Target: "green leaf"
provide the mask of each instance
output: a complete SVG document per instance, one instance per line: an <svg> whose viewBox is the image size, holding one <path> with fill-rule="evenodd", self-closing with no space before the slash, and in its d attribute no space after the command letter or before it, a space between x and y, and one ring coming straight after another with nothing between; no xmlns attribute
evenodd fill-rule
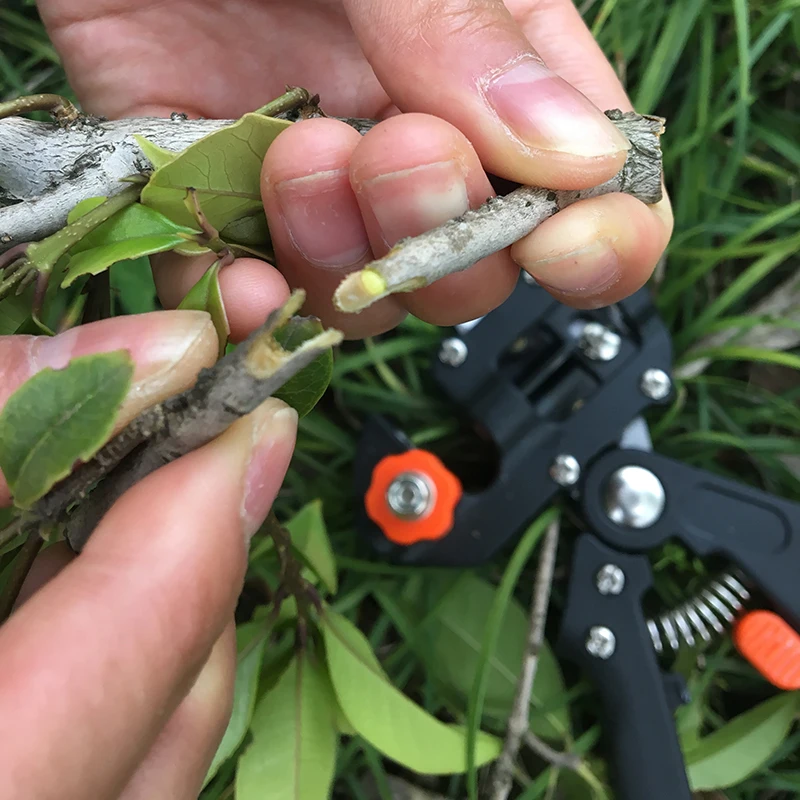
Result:
<svg viewBox="0 0 800 800"><path fill-rule="evenodd" d="M177 308L204 311L209 312L218 336L220 357L224 355L230 333L230 327L219 283L219 274L221 262L217 260L189 291Z"/></svg>
<svg viewBox="0 0 800 800"><path fill-rule="evenodd" d="M120 262L112 266L110 273L110 282L112 293L117 297L119 305L127 314L140 314L154 311L159 308L156 289L149 260L145 257L137 260Z"/></svg>
<svg viewBox="0 0 800 800"><path fill-rule="evenodd" d="M285 526L291 537L294 546L309 566L314 571L330 594L335 594L337 590L337 569L335 559L328 536L320 500L315 500L302 508Z"/></svg>
<svg viewBox="0 0 800 800"><path fill-rule="evenodd" d="M172 162L178 156L177 152L167 150L151 142L144 137L138 134L134 134L133 137L139 146L145 156L151 163L156 170Z"/></svg>
<svg viewBox="0 0 800 800"><path fill-rule="evenodd" d="M333 353L329 348L316 359L287 382L274 395L297 410L299 417L305 416L313 409L328 387L333 373ZM296 349L304 342L322 333L324 329L319 319L312 317L293 317L273 335L284 349L291 352Z"/></svg>
<svg viewBox="0 0 800 800"><path fill-rule="evenodd" d="M30 319L31 299L28 292L24 295L20 296L11 295L0 301L0 337L17 333L21 327Z"/></svg>
<svg viewBox="0 0 800 800"><path fill-rule="evenodd" d="M252 726L253 741L239 761L236 779L236 800L327 800L333 782L338 736L334 723L334 714L329 687L320 668L305 654L294 659L274 688L260 701L253 717Z"/></svg>
<svg viewBox="0 0 800 800"><path fill-rule="evenodd" d="M80 276L100 274L118 262L135 259L170 250L185 242L185 238L177 234L162 234L134 238L84 250L71 258L64 278L61 284L61 288L69 288Z"/></svg>
<svg viewBox="0 0 800 800"><path fill-rule="evenodd" d="M142 203L159 211L176 222L191 226L195 221L184 202L189 188L195 189L202 209L210 224L221 232L231 223L260 211L263 215L260 181L262 163L267 150L277 135L293 123L248 113L234 124L209 135L190 146L169 163L162 166L153 173L141 196Z"/></svg>
<svg viewBox="0 0 800 800"><path fill-rule="evenodd" d="M800 692L780 694L732 720L713 733L703 738L684 755L691 786L694 791L721 789L739 784L762 767L784 742L800 709Z"/></svg>
<svg viewBox="0 0 800 800"><path fill-rule="evenodd" d="M78 242L69 252L73 254L86 250L137 238L173 234L182 234L189 237L199 234L195 225L186 226L176 223L161 213L136 202L120 211ZM78 204L69 215L69 221L75 221L103 202L106 198L90 198Z"/></svg>
<svg viewBox="0 0 800 800"><path fill-rule="evenodd" d="M112 432L117 413L129 389L135 365L126 350L76 358L63 370L44 369L23 384L9 399L0 415L0 466L18 507L27 508L46 493L54 484L68 475L76 461L90 459L104 443Z"/></svg>
<svg viewBox="0 0 800 800"><path fill-rule="evenodd" d="M237 628L237 648L238 654L234 690L233 706L228 725L206 776L206 784L214 777L222 764L235 753L243 741L250 725L254 710L261 666L265 647L269 631L263 623L248 623Z"/></svg>
<svg viewBox="0 0 800 800"><path fill-rule="evenodd" d="M466 699L472 689L492 606L498 588L468 572L447 593L435 612L425 622L421 632L426 638L429 670L447 686ZM526 613L518 601L511 599L501 620L496 647L490 658L483 713L505 722L511 710L522 665L528 626ZM544 643L541 650L532 695L531 730L541 737L562 741L570 734L569 710L565 707L538 712L537 708L554 704L566 691L558 662L548 644Z"/></svg>
<svg viewBox="0 0 800 800"><path fill-rule="evenodd" d="M359 735L387 757L418 773L439 775L461 773L466 769L466 737L464 728L443 723L424 710L391 684L362 633L345 618L329 610L325 614L323 629L327 660L332 683L343 712ZM475 764L485 764L495 759L501 751L501 741L481 732L476 741Z"/></svg>

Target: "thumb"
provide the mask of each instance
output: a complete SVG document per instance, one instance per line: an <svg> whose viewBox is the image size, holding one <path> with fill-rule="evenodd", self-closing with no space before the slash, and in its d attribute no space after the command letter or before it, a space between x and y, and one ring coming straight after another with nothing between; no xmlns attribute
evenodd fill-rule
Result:
<svg viewBox="0 0 800 800"><path fill-rule="evenodd" d="M87 354L127 349L136 365L130 392L118 415L116 429L120 429L146 408L191 386L201 368L210 366L216 361L218 350L217 335L209 316L203 312L187 311L168 311L115 318L80 326L53 337L16 336L0 337L0 412L10 396L33 375L45 368L62 369L74 358ZM0 508L10 501L7 486L0 472Z"/></svg>
<svg viewBox="0 0 800 800"><path fill-rule="evenodd" d="M382 0L343 0L348 16L364 53L389 97L402 111L430 113L455 125L470 139L487 170L512 181L556 189L580 189L609 180L622 166L630 143L587 98L545 65L501 0L413 0L389 5Z"/></svg>

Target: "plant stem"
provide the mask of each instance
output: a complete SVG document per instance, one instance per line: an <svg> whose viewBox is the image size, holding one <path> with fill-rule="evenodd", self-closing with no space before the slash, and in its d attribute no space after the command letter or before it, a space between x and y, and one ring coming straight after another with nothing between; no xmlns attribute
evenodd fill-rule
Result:
<svg viewBox="0 0 800 800"><path fill-rule="evenodd" d="M508 725L504 747L495 769L491 799L496 800L507 800L512 787L515 763L524 737L529 731L529 717L531 698L540 652L544 641L547 612L552 588L561 521L556 517L549 525L545 534L539 559L533 593L527 642L522 668ZM556 756L557 760L563 760L563 756L537 740L536 745L538 754L550 761L547 756Z"/></svg>
<svg viewBox="0 0 800 800"><path fill-rule="evenodd" d="M43 93L21 97L10 101L0 103L0 119L36 111L45 111L51 114L55 121L61 125L66 125L80 118L80 113L76 106L69 100L59 95Z"/></svg>

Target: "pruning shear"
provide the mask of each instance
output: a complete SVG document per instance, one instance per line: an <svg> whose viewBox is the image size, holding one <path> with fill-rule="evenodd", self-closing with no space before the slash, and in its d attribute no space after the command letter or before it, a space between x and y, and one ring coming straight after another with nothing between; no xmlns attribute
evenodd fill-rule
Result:
<svg viewBox="0 0 800 800"><path fill-rule="evenodd" d="M692 795L674 721L675 710L689 699L684 679L664 665L665 655L722 633L733 624L736 647L768 681L785 690L800 688L800 505L654 453L643 412L673 400L671 338L646 289L611 307L589 312L564 307L525 274L506 303L486 316L460 326L442 342L432 376L445 397L461 408L498 453L495 475L487 487L468 493L454 470L430 451L415 447L403 432L379 415L366 421L355 463L356 492L363 499L357 526L378 555L395 563L463 567L479 565L506 549L531 521L561 495L576 507L585 527L573 547L569 584L555 652L581 669L601 696L604 739L612 769L612 781L618 800L691 800ZM732 566L695 596L648 619L642 601L654 583L648 553L675 538L699 556L721 556ZM748 610L757 589L767 607Z"/></svg>

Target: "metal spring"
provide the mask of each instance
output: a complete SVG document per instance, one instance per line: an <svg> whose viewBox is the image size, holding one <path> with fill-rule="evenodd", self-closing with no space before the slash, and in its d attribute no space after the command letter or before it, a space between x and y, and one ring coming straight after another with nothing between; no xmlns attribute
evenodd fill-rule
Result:
<svg viewBox="0 0 800 800"><path fill-rule="evenodd" d="M691 648L696 645L696 635L705 642L710 642L715 634L722 635L726 632L726 626L732 624L751 596L744 583L743 576L729 571L713 581L696 596L656 618L647 619L647 624L656 652L660 654L664 652L665 641L674 653L679 650L683 641Z"/></svg>

